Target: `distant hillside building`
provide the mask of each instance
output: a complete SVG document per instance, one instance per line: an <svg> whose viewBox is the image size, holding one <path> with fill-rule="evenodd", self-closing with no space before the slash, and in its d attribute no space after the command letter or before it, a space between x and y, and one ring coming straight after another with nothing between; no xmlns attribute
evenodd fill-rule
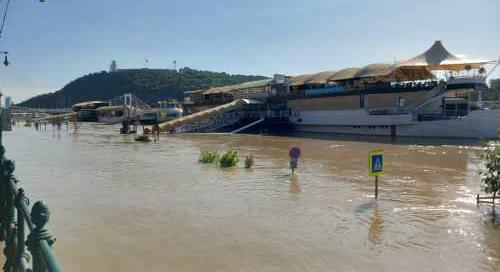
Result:
<svg viewBox="0 0 500 272"><path fill-rule="evenodd" d="M118 69L117 62L114 60L112 60L110 66L109 72L112 73L117 71Z"/></svg>
<svg viewBox="0 0 500 272"><path fill-rule="evenodd" d="M12 98L10 96L6 96L5 99L5 108L8 108L13 105Z"/></svg>

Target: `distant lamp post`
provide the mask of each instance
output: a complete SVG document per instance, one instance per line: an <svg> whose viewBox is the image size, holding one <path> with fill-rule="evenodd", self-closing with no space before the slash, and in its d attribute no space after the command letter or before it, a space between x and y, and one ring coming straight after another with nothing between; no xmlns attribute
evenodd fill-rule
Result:
<svg viewBox="0 0 500 272"><path fill-rule="evenodd" d="M4 59L3 63L6 67L7 66L11 63L8 61L8 52L6 51L0 51L0 53L3 53L4 55Z"/></svg>

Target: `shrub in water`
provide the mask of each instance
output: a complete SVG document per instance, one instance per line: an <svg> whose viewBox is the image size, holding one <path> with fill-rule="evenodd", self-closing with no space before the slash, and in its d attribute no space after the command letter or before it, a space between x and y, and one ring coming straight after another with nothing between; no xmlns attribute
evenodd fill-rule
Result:
<svg viewBox="0 0 500 272"><path fill-rule="evenodd" d="M480 171L481 179L483 186L484 191L488 194L492 194L494 203L498 193L500 193L500 146L496 145L490 145L483 142L483 151L481 154L481 158L484 164L484 170Z"/></svg>
<svg viewBox="0 0 500 272"><path fill-rule="evenodd" d="M199 160L200 163L215 163L217 162L219 158L219 154L217 151L208 149L202 149L200 153Z"/></svg>
<svg viewBox="0 0 500 272"><path fill-rule="evenodd" d="M146 142L147 142L151 141L148 135L140 135L136 137L135 136L135 141Z"/></svg>
<svg viewBox="0 0 500 272"><path fill-rule="evenodd" d="M254 159L252 154L248 155L247 155L245 159L245 168L249 169L250 168L252 167L254 163Z"/></svg>
<svg viewBox="0 0 500 272"><path fill-rule="evenodd" d="M237 165L239 161L238 154L236 150L229 150L222 155L219 161L219 163L220 167L225 168L229 167L233 167Z"/></svg>

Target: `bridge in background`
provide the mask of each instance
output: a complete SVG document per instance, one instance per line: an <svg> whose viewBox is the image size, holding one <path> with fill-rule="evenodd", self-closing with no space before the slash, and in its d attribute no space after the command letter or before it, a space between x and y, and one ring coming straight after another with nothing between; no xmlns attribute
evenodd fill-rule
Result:
<svg viewBox="0 0 500 272"><path fill-rule="evenodd" d="M16 114L29 114L27 113L36 114L63 114L72 112L72 109L70 108L51 109L45 108L32 108L24 107L12 106L8 108L11 113Z"/></svg>

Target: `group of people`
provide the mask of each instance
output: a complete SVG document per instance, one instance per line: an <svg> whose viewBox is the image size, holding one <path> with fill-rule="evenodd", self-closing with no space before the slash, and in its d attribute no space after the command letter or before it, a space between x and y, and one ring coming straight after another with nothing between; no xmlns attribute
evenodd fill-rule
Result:
<svg viewBox="0 0 500 272"><path fill-rule="evenodd" d="M51 123L53 127L57 129L57 131L61 131L62 129L63 122L61 121L52 121ZM43 122L35 121L34 124L34 126L37 131L41 129L42 123ZM69 125L68 122L65 122L67 131L69 129ZM44 122L45 129L46 131L46 128L47 122Z"/></svg>

